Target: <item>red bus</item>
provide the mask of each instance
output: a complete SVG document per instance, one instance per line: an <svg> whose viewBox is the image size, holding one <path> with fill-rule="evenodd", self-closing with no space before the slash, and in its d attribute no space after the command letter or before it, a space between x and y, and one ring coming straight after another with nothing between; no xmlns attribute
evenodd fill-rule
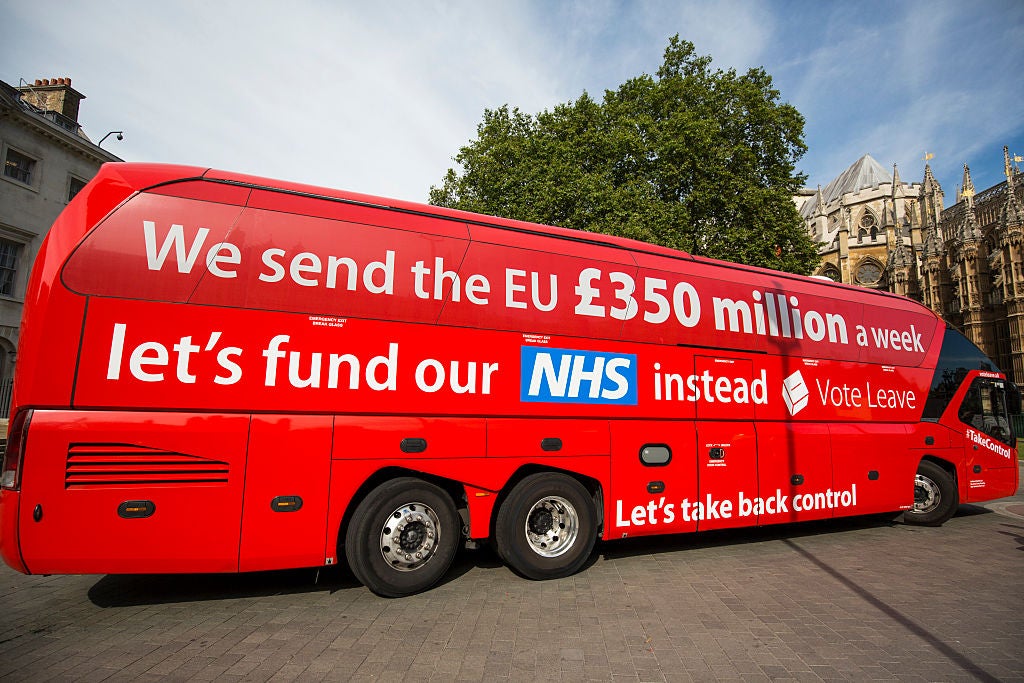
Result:
<svg viewBox="0 0 1024 683"><path fill-rule="evenodd" d="M442 578L461 544L488 541L514 571L533 580L566 576L582 568L597 541L903 511L908 522L942 524L960 504L1008 496L1017 488L1017 459L1009 415L1019 403L1015 388L975 346L926 308L903 297L708 259L635 241L198 168L111 163L67 206L41 247L26 300L0 499L0 553L8 565L26 574L233 572L330 565L345 559L358 579L380 595L399 596L426 589Z"/></svg>

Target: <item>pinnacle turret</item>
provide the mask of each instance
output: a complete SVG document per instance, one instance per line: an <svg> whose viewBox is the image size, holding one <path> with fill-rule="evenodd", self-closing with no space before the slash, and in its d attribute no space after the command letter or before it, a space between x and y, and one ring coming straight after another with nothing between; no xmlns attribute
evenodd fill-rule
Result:
<svg viewBox="0 0 1024 683"><path fill-rule="evenodd" d="M968 165L964 163L964 170L961 188L958 195L958 202L966 200L969 204L973 206L973 198L975 194L975 190Z"/></svg>
<svg viewBox="0 0 1024 683"><path fill-rule="evenodd" d="M905 192L898 171L897 165L894 162L893 167L893 173L891 197L894 200L905 196Z"/></svg>
<svg viewBox="0 0 1024 683"><path fill-rule="evenodd" d="M1004 170L1007 180L1007 196L1006 201L1002 210L1002 215L1005 226L1009 229L1015 229L1019 230L1024 224L1024 210L1018 197L1016 191L1016 173L1011 163L1008 147L1004 145Z"/></svg>

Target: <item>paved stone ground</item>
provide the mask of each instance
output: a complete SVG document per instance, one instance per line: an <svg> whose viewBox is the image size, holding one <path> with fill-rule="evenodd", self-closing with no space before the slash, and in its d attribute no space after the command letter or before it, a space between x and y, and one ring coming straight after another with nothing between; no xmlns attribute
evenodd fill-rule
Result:
<svg viewBox="0 0 1024 683"><path fill-rule="evenodd" d="M1024 681L1024 517L1020 516L1024 496L985 507L966 506L943 528L908 527L875 518L601 545L588 569L568 579L539 583L523 580L501 565L488 550L463 552L444 584L424 594L397 600L379 599L338 570L318 575L312 570L233 576L25 576L0 568L0 679L8 680L427 681L634 681L777 680Z"/></svg>

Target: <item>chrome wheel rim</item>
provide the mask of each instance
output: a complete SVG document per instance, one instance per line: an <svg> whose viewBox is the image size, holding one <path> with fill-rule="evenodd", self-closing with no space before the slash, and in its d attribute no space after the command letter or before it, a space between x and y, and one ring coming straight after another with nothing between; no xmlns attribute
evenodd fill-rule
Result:
<svg viewBox="0 0 1024 683"><path fill-rule="evenodd" d="M915 477L914 500L913 512L920 514L924 514L935 510L938 506L941 500L941 492L936 482L918 473Z"/></svg>
<svg viewBox="0 0 1024 683"><path fill-rule="evenodd" d="M428 562L435 554L441 533L439 519L433 509L421 502L410 502L394 510L383 523L380 538L380 550L387 564L398 571L414 571Z"/></svg>
<svg viewBox="0 0 1024 683"><path fill-rule="evenodd" d="M577 511L568 500L557 496L549 496L538 501L527 513L524 528L528 544L535 553L544 557L557 557L568 551L574 544L579 534L580 520Z"/></svg>

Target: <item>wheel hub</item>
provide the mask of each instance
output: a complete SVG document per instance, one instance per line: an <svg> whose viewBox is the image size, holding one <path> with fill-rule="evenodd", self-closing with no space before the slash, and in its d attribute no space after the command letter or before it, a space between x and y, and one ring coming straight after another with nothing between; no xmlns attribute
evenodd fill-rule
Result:
<svg viewBox="0 0 1024 683"><path fill-rule="evenodd" d="M567 499L557 496L551 496L542 499L535 504L527 514L524 531L531 550L544 557L558 557L573 547L579 534L580 522L579 513Z"/></svg>
<svg viewBox="0 0 1024 683"><path fill-rule="evenodd" d="M427 537L427 526L421 522L417 521L409 524L399 533L399 545L403 552L412 552L420 548Z"/></svg>
<svg viewBox="0 0 1024 683"><path fill-rule="evenodd" d="M530 514L529 521L529 529L534 534L541 535L546 533L553 528L553 516L549 509L536 509Z"/></svg>
<svg viewBox="0 0 1024 683"><path fill-rule="evenodd" d="M941 493L937 483L928 478L919 474L915 476L914 499L914 511L917 513L927 513L935 509L939 505L941 498Z"/></svg>
<svg viewBox="0 0 1024 683"><path fill-rule="evenodd" d="M427 505L416 501L402 506L390 514L383 524L380 537L380 550L386 562L393 568L400 571L412 571L421 567L433 557L436 550L440 534L440 526L437 514Z"/></svg>

